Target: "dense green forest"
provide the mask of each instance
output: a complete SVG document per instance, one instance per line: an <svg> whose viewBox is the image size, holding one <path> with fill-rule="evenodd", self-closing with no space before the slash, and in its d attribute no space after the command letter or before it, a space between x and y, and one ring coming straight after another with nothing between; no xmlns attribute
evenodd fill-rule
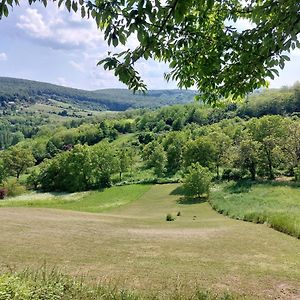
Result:
<svg viewBox="0 0 300 300"><path fill-rule="evenodd" d="M190 91L171 90L151 91L144 95L139 93L135 94L127 90L113 89L109 90L87 91L75 89L44 83L26 80L0 77L0 150L16 144L25 138L30 138L36 135L42 126L52 124L60 124L65 127L73 127L85 122L96 117L98 121L107 118L112 118L116 115L112 111L124 111L130 109L156 107L181 103L187 103L193 101L194 92Z"/></svg>
<svg viewBox="0 0 300 300"><path fill-rule="evenodd" d="M54 125L41 120L39 126L30 123L30 119L24 119L23 127L16 127L16 132L1 131L2 148L8 137L4 133L11 134L10 143L14 145L1 153L1 181L10 176L20 177L24 172L28 173L26 182L28 187L51 191L67 191L71 192L92 189L133 182L162 181L180 181L189 168L197 164L208 169L216 179L266 178L273 179L277 176L282 175L299 177L300 145L300 121L298 115L300 107L300 85L296 84L291 88L283 88L279 90L268 90L249 96L244 102L238 103L225 102L219 107L215 108L197 104L178 105L160 108L156 110L139 110L115 114L108 117L103 116L83 118L78 122L71 119L67 122ZM9 119L3 118L4 129ZM25 136L26 129L30 132Z"/></svg>

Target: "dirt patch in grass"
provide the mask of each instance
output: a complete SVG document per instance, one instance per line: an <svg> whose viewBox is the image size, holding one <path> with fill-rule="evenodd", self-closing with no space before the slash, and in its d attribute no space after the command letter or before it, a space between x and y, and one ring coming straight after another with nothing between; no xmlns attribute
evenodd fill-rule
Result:
<svg viewBox="0 0 300 300"><path fill-rule="evenodd" d="M221 237L224 232L228 231L228 229L220 228L215 228L195 229L197 228L189 229L158 229L148 228L142 229L144 228L134 229L135 228L127 230L128 234L132 234L132 235L141 237L142 238L155 239L159 238L160 239L191 239L195 238L206 239L217 238Z"/></svg>

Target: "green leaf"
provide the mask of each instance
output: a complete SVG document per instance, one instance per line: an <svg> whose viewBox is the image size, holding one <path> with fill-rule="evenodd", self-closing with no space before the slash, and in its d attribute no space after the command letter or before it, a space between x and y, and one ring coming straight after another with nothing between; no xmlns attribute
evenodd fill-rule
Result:
<svg viewBox="0 0 300 300"><path fill-rule="evenodd" d="M117 37L113 37L112 39L112 43L114 47L117 47L118 45L118 38Z"/></svg>
<svg viewBox="0 0 300 300"><path fill-rule="evenodd" d="M86 14L85 8L82 6L81 9L81 17L84 18Z"/></svg>
<svg viewBox="0 0 300 300"><path fill-rule="evenodd" d="M282 58L287 61L290 61L290 57L286 55L281 55Z"/></svg>
<svg viewBox="0 0 300 300"><path fill-rule="evenodd" d="M210 10L211 10L214 4L214 0L207 0L207 9Z"/></svg>
<svg viewBox="0 0 300 300"><path fill-rule="evenodd" d="M7 17L9 13L7 6L7 5L4 4L2 10L3 8L3 13L5 17Z"/></svg>
<svg viewBox="0 0 300 300"><path fill-rule="evenodd" d="M72 10L75 12L77 12L78 8L78 4L74 1L72 3Z"/></svg>
<svg viewBox="0 0 300 300"><path fill-rule="evenodd" d="M66 0L65 5L68 11L70 12L71 10L71 3L72 5L71 0Z"/></svg>

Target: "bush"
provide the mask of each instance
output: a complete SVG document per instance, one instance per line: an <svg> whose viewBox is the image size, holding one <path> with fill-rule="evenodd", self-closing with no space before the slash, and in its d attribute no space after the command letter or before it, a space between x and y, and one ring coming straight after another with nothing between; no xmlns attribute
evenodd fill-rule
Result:
<svg viewBox="0 0 300 300"><path fill-rule="evenodd" d="M296 182L300 182L300 167L296 167L295 169L294 167L294 172L295 180Z"/></svg>
<svg viewBox="0 0 300 300"><path fill-rule="evenodd" d="M0 188L0 199L4 199L7 195L8 191L4 188Z"/></svg>
<svg viewBox="0 0 300 300"><path fill-rule="evenodd" d="M243 173L241 170L235 169L226 169L223 171L222 178L224 180L228 180L226 181L235 180L240 180L242 179L244 174Z"/></svg>
<svg viewBox="0 0 300 300"><path fill-rule="evenodd" d="M166 216L166 221L173 221L176 219L171 215L173 214L168 213Z"/></svg>
<svg viewBox="0 0 300 300"><path fill-rule="evenodd" d="M39 173L35 168L27 178L26 180L26 184L27 188L32 189L37 189L38 187L40 178L39 177Z"/></svg>
<svg viewBox="0 0 300 300"><path fill-rule="evenodd" d="M7 180L3 185L5 190L6 188L7 192L7 196L12 197L18 196L25 193L26 192L26 188L22 185L15 179L10 179L12 180Z"/></svg>
<svg viewBox="0 0 300 300"><path fill-rule="evenodd" d="M202 196L208 197L209 193L210 184L212 179L212 175L207 167L202 167L199 163L195 163L190 166L187 170L187 174L186 174L183 186L184 193L186 196L197 197L204 197Z"/></svg>

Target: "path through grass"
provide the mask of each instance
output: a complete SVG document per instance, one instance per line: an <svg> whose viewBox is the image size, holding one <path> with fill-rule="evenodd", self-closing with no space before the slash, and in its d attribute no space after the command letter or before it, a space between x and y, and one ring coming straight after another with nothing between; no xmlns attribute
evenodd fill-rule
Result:
<svg viewBox="0 0 300 300"><path fill-rule="evenodd" d="M234 220L223 216L215 212L208 203L186 203L180 201L180 197L173 192L178 185L168 184L151 186L138 200L102 213L93 214L84 212L41 208L0 208L0 265L4 268L8 265L19 270L26 266L38 267L46 261L48 266L56 266L65 273L73 275L85 275L88 281L113 283L120 287L134 288L138 291L149 293L154 291L160 294L180 292L188 296L191 291L195 291L195 287L241 295L237 299L253 299L300 299L300 241L294 238L271 229L264 225ZM165 222L166 213L176 215L179 210L182 214L173 222Z"/></svg>

